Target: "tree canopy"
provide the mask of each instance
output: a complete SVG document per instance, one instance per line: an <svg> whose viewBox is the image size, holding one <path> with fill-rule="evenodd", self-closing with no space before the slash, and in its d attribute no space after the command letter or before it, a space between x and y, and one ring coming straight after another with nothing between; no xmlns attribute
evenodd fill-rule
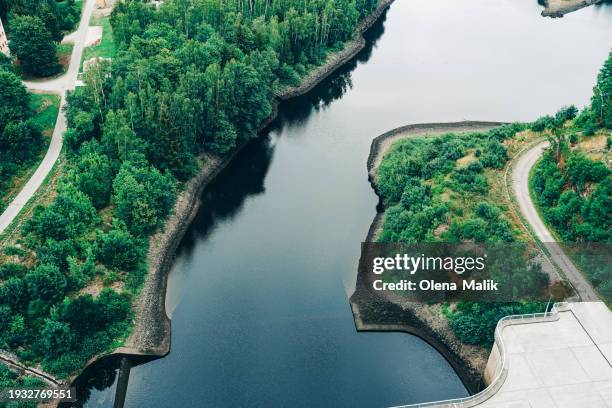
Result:
<svg viewBox="0 0 612 408"><path fill-rule="evenodd" d="M61 68L58 62L57 49L50 32L46 28L43 21L38 17L26 15L17 15L12 18L10 24L11 29L10 46L11 51L18 59L23 72L31 75L44 77L52 75L58 72Z"/></svg>

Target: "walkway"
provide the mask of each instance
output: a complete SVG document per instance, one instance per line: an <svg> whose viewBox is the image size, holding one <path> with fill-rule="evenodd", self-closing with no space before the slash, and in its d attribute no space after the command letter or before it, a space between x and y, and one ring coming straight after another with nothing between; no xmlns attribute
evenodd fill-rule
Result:
<svg viewBox="0 0 612 408"><path fill-rule="evenodd" d="M74 46L69 67L66 73L58 78L42 82L23 82L31 92L58 93L61 98L60 109L49 147L45 156L35 172L12 202L0 216L0 235L10 225L27 203L34 195L54 166L62 150L63 134L66 130L67 125L65 116L62 110L65 104L66 91L74 89L75 87L80 67L80 63L86 43L87 34L89 27L89 22L95 6L95 0L86 0L78 29L73 33L65 37L64 42L74 42Z"/></svg>
<svg viewBox="0 0 612 408"><path fill-rule="evenodd" d="M602 302L573 303L569 310L560 312L560 319L556 321L507 326L503 329L502 336L507 352L508 376L498 392L490 399L477 407L488 408L608 408L612 406L612 313Z"/></svg>
<svg viewBox="0 0 612 408"><path fill-rule="evenodd" d="M496 339L486 368L485 379L491 382L486 389L473 396L451 400L405 405L397 408L546 408L612 408L612 313L603 302L557 303L553 312L546 314L509 316L501 320L496 330Z"/></svg>

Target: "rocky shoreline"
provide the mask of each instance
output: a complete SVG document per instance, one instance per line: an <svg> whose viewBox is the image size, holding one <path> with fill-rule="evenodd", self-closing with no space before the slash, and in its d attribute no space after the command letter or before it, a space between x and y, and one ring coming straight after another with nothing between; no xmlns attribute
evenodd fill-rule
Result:
<svg viewBox="0 0 612 408"><path fill-rule="evenodd" d="M409 302L400 296L371 290L371 275L360 270L357 277L356 291L350 299L357 329L367 331L398 331L417 335L435 347L451 364L469 391L474 394L486 386L484 375L489 353L487 348L463 344L457 339L443 315L441 306ZM376 170L385 154L395 141L409 137L422 136L434 136L450 132L458 133L484 131L503 124L502 122L465 121L463 122L416 124L399 127L376 137L372 142L367 164L369 181L378 196ZM380 199L376 213L364 242L375 242L381 231L384 218L384 205Z"/></svg>
<svg viewBox="0 0 612 408"><path fill-rule="evenodd" d="M172 214L166 222L164 230L160 231L150 238L148 256L148 273L135 307L135 322L133 331L123 345L110 353L94 357L82 368L81 373L88 367L101 360L113 356L135 356L162 357L169 353L171 345L171 322L166 312L165 303L168 273L175 255L176 250L187 229L200 208L201 202L200 197L206 187L233 159L243 149L244 145L238 146L229 153L223 156L204 154L199 157L203 164L196 176L187 182L182 192L178 196ZM366 45L363 35L387 10L394 0L381 0L376 9L357 26L355 39L349 41L341 51L329 54L325 63L308 74L298 86L284 88L276 93L271 115L260 125L259 132L263 131L277 118L279 102L306 94L322 81L358 54ZM70 384L77 380L78 375L70 378Z"/></svg>
<svg viewBox="0 0 612 408"><path fill-rule="evenodd" d="M564 16L564 15L591 5L598 4L602 2L602 0L545 0L545 9L541 12L542 16L546 17L559 18Z"/></svg>

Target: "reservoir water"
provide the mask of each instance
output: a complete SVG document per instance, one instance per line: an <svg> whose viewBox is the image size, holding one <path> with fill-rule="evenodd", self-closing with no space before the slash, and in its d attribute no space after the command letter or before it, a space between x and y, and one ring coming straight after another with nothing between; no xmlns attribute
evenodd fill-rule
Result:
<svg viewBox="0 0 612 408"><path fill-rule="evenodd" d="M125 407L130 408L251 407L381 407L463 396L468 393L449 364L435 349L417 337L398 333L356 333L348 301L356 272L360 246L375 212L377 200L367 180L366 162L371 140L379 134L403 124L471 119L500 121L531 120L569 104L587 104L597 73L612 45L612 6L589 7L559 19L542 18L537 0L397 0L383 19L367 33L368 47L354 60L306 96L281 105L281 114L269 131L247 146L203 195L203 206L181 244L169 277L167 308L172 320L172 351L167 357L132 368ZM115 371L100 369L90 381L96 384L85 407L112 407Z"/></svg>

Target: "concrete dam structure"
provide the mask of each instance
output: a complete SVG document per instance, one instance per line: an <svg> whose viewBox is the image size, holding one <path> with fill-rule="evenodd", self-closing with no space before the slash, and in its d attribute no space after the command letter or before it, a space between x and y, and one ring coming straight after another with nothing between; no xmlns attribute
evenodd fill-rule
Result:
<svg viewBox="0 0 612 408"><path fill-rule="evenodd" d="M556 303L551 312L539 314L509 316L500 320L496 329L494 345L490 355L485 374L488 387L480 393L464 398L403 406L400 408L465 408L469 407L492 408L572 408L580 407L605 408L612 406L612 313L603 302L580 302L576 303Z"/></svg>

